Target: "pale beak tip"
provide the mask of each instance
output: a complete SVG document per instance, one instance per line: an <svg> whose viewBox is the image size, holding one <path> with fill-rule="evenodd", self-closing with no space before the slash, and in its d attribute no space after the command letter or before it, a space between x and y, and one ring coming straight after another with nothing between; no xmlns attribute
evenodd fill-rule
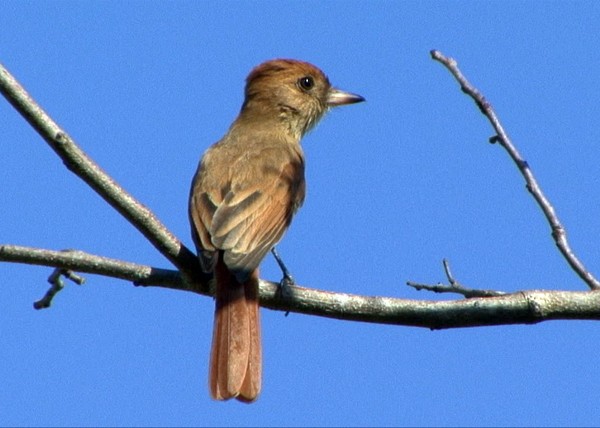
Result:
<svg viewBox="0 0 600 428"><path fill-rule="evenodd" d="M359 95L333 88L329 92L327 100L328 105L333 107L338 106L357 103L366 101L366 99Z"/></svg>

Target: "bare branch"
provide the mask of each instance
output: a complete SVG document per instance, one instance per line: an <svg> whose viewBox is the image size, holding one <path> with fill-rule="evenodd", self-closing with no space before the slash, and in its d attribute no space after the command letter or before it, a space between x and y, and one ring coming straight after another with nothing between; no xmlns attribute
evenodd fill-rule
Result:
<svg viewBox="0 0 600 428"><path fill-rule="evenodd" d="M305 314L344 320L423 327L433 329L514 324L526 324L556 319L573 319L600 320L600 292L528 291L487 298L473 298L456 301L432 301L373 296L365 296L316 290L298 286L290 286L291 295L278 293L278 283L260 280L260 296L261 306L275 310ZM203 283L202 289L190 288L177 271L160 269L93 255L79 251L64 252L5 245L0 247L0 260L56 267L97 274L128 280L144 286L159 286L177 290L192 291L199 294L210 295L208 283Z"/></svg>
<svg viewBox="0 0 600 428"><path fill-rule="evenodd" d="M53 299L64 287L64 282L62 278L64 277L81 286L85 282L84 278L67 269L55 268L51 275L49 276L48 281L51 285L51 286L46 293L43 298L33 303L35 309L44 309L50 307Z"/></svg>
<svg viewBox="0 0 600 428"><path fill-rule="evenodd" d="M209 295L207 278L191 283L185 282L181 275L176 271L157 268L95 255L76 250L59 251L12 245L0 245L0 261L4 261L54 267L59 269L96 274L131 281L137 285L158 286Z"/></svg>
<svg viewBox="0 0 600 428"><path fill-rule="evenodd" d="M451 273L449 263L447 259L443 259L443 264L446 275L450 285L446 285L439 283L434 285L418 283L408 280L407 285L414 288L418 291L423 290L431 291L437 293L455 293L460 294L467 298L480 297L494 297L506 295L507 293L499 291L491 290L472 289L464 286L455 279Z"/></svg>
<svg viewBox="0 0 600 428"><path fill-rule="evenodd" d="M156 217L152 212L129 194L109 176L90 158L77 146L73 139L52 120L7 70L0 63L0 92L32 126L61 158L66 166L70 170L83 180L145 236L164 256L186 276L193 279L199 270L196 256L175 237Z"/></svg>
<svg viewBox="0 0 600 428"><path fill-rule="evenodd" d="M339 319L388 324L414 326L435 329L515 324L528 324L554 319L581 319L596 320L600 319L600 293L596 292L526 291L497 297L473 298L456 301L431 301L362 296L340 293L331 293L294 286L294 300L281 302L276 298L271 299L271 292L275 293L277 289L269 290L269 294L263 301L264 289L261 283L261 305L269 308ZM275 288L277 284L269 283Z"/></svg>
<svg viewBox="0 0 600 428"><path fill-rule="evenodd" d="M600 282L585 267L571 249L566 236L566 231L559 219L553 207L538 184L529 165L522 157L516 147L512 142L503 128L496 114L491 105L475 87L471 85L458 68L457 62L453 58L445 57L440 51L434 50L431 53L432 58L445 66L460 84L461 90L473 99L483 114L487 117L497 134L490 139L490 143L498 143L507 151L526 181L526 187L542 210L551 228L551 233L556 245L570 266L592 290L600 290Z"/></svg>

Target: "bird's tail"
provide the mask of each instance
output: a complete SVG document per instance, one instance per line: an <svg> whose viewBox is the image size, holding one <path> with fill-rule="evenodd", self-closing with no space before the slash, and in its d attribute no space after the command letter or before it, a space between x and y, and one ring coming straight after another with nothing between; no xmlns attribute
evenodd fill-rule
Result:
<svg viewBox="0 0 600 428"><path fill-rule="evenodd" d="M233 398L249 403L256 399L261 389L262 367L262 359L258 294L258 268L243 282L239 282L234 274L230 272L224 262L220 254L215 268L216 288L216 302L209 378L211 395L213 399L222 400Z"/></svg>

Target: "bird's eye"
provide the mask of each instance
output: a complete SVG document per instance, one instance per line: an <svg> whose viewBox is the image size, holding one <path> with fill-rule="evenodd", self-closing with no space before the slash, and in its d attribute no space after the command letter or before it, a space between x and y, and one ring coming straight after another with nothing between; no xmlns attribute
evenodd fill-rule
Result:
<svg viewBox="0 0 600 428"><path fill-rule="evenodd" d="M314 80L312 76L306 76L299 79L298 83L303 90L309 90L313 88L314 86Z"/></svg>

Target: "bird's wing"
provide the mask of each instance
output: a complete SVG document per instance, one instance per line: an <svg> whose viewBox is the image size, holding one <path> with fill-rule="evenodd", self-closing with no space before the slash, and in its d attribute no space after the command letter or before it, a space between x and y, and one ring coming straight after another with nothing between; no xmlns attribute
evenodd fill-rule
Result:
<svg viewBox="0 0 600 428"><path fill-rule="evenodd" d="M275 162L263 162L272 154L264 151L256 156L246 155L243 163L232 164L232 171L227 182L217 185L209 178L201 178L195 183L190 214L196 230L197 240L207 263L213 262L217 250L224 250L224 260L229 269L242 278L255 269L267 253L281 238L288 226L293 215L304 199L304 165L301 155L285 156L280 154L269 158Z"/></svg>

